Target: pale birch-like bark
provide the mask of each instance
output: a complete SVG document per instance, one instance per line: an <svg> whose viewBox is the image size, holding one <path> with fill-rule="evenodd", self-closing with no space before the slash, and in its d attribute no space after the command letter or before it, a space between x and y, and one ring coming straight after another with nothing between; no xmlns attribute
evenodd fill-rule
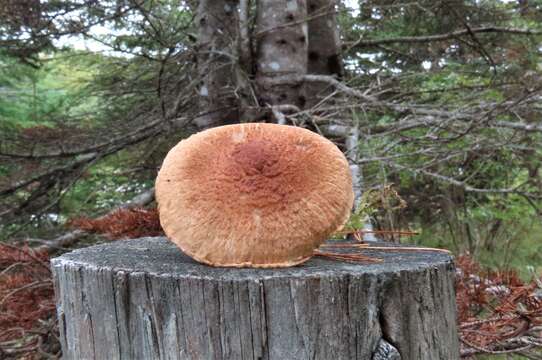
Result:
<svg viewBox="0 0 542 360"><path fill-rule="evenodd" d="M256 31L254 35L256 43L256 81L260 105L264 106L269 105L289 104L294 105L302 109L305 105L307 100L302 81L298 79L307 73L308 30L307 25L307 8L305 0L288 0L284 1L259 1L257 6Z"/></svg>

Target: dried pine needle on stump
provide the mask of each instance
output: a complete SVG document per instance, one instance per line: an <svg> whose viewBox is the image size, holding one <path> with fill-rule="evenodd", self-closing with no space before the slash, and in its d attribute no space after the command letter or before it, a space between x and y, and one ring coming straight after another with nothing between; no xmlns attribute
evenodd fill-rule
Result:
<svg viewBox="0 0 542 360"><path fill-rule="evenodd" d="M436 248L422 247L413 247L381 246L376 246L363 242L363 233L368 232L367 230L357 229L359 230L347 231L341 231L336 234L341 235L353 235L357 242L343 243L325 243L319 248L314 250L314 255L328 258L340 261L376 263L382 262L382 260L380 259L364 255L359 250L374 250L389 251L406 252L429 251L443 252L448 254L451 253L449 250ZM416 235L416 232L408 231L377 231L370 231L373 233L391 233L399 235L405 235L409 236ZM345 250L357 250L357 252L344 252ZM335 251L338 249L344 250L343 251L339 252Z"/></svg>

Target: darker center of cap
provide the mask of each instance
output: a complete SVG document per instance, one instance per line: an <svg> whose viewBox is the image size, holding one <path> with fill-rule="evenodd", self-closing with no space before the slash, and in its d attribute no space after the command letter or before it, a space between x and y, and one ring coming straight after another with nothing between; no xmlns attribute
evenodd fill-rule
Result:
<svg viewBox="0 0 542 360"><path fill-rule="evenodd" d="M232 154L233 160L244 170L247 175L252 175L261 174L266 175L266 172L279 160L279 152L277 146L270 141L262 140L251 140L237 145L236 146Z"/></svg>

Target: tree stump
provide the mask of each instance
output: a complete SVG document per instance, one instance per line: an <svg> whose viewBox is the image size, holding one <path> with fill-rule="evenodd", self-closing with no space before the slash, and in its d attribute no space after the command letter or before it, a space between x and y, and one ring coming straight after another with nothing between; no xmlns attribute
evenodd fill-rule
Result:
<svg viewBox="0 0 542 360"><path fill-rule="evenodd" d="M363 250L363 254L385 260L376 264L354 264L317 257L300 266L280 269L247 269L215 268L199 264L183 254L165 238L156 237L114 242L77 250L53 259L60 332L64 359L266 359L273 360L314 359L430 360L459 358L454 289L453 284L454 268L451 256L436 252L407 252Z"/></svg>

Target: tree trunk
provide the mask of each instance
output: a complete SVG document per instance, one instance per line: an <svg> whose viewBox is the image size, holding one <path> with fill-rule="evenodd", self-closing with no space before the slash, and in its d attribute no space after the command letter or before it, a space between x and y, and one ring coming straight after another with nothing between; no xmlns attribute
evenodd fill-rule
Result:
<svg viewBox="0 0 542 360"><path fill-rule="evenodd" d="M453 283L454 268L450 256L440 253L417 252L369 251L369 255L383 259L381 264L353 264L333 261L325 258L315 258L300 266L282 269L238 269L214 268L194 262L164 238L144 238L105 244L74 251L52 260L64 359L257 359L280 360L312 359L415 360L455 359L459 358Z"/></svg>
<svg viewBox="0 0 542 360"><path fill-rule="evenodd" d="M339 78L343 76L343 67L341 57L341 44L338 25L336 19L336 0L308 0L308 14L309 18L308 25L309 36L308 59L308 74L329 75ZM307 84L308 102L309 107L316 105L320 100L331 93L334 89L327 84L322 82L312 82Z"/></svg>
<svg viewBox="0 0 542 360"><path fill-rule="evenodd" d="M307 73L307 52L308 48L307 17L306 0L287 0L285 1L259 1L257 7L256 32L254 36L256 43L256 80L260 104L261 106L287 104L296 106L302 110L307 100L301 77Z"/></svg>
<svg viewBox="0 0 542 360"><path fill-rule="evenodd" d="M238 0L201 0L198 7L196 21L199 29L197 54L198 72L201 82L198 101L201 115L195 120L195 124L201 129L225 124L238 122L238 106L234 91L236 87L236 73L238 64L237 57L238 34L239 30Z"/></svg>
<svg viewBox="0 0 542 360"><path fill-rule="evenodd" d="M333 91L327 82L303 82L303 77L306 73L342 77L341 45L336 18L336 0L303 0L257 1L255 33L250 34L250 8L248 0L235 1L231 0L202 0L198 8L199 42L198 66L203 83L200 89L200 109L207 112L195 121L200 129L233 122L262 120L271 112L278 123L285 124L286 118L276 105L284 105L294 109L311 108ZM348 113L345 119L336 119L338 124L345 129L337 139L350 162L357 208L361 197L361 170L358 164L358 153L359 131ZM249 80L255 75L257 99L255 101ZM365 240L374 241L374 236L369 232ZM267 106L273 107L273 112L265 111ZM252 55L253 44L256 48L254 59ZM367 223L366 229L371 230L371 224Z"/></svg>

